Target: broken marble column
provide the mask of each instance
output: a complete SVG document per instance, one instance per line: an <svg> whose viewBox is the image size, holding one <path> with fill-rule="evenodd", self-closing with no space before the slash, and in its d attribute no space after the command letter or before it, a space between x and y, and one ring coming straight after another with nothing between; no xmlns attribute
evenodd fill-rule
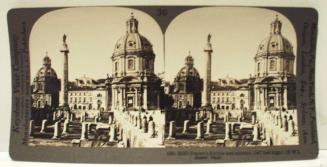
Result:
<svg viewBox="0 0 327 167"><path fill-rule="evenodd" d="M136 126L135 120L134 116L131 117L132 125L135 126Z"/></svg>
<svg viewBox="0 0 327 167"><path fill-rule="evenodd" d="M266 134L266 139L265 140L267 144L267 146L272 146L272 142L271 135L268 131Z"/></svg>
<svg viewBox="0 0 327 167"><path fill-rule="evenodd" d="M69 134L68 133L69 124L69 120L67 119L65 119L64 123L63 130L62 134L65 135Z"/></svg>
<svg viewBox="0 0 327 167"><path fill-rule="evenodd" d="M114 116L110 115L108 117L108 123L110 126L113 122L113 117Z"/></svg>
<svg viewBox="0 0 327 167"><path fill-rule="evenodd" d="M279 115L279 122L278 123L280 128L283 128L283 119L282 115Z"/></svg>
<svg viewBox="0 0 327 167"><path fill-rule="evenodd" d="M266 131L265 127L261 126L261 139L264 139L262 140L266 139Z"/></svg>
<svg viewBox="0 0 327 167"><path fill-rule="evenodd" d="M197 123L197 135L195 139L197 140L201 140L204 139L204 129L203 122L201 121Z"/></svg>
<svg viewBox="0 0 327 167"><path fill-rule="evenodd" d="M42 120L42 121L40 133L45 133L47 126L47 120L46 119Z"/></svg>
<svg viewBox="0 0 327 167"><path fill-rule="evenodd" d="M70 115L70 122L74 121L73 120L74 114L72 112Z"/></svg>
<svg viewBox="0 0 327 167"><path fill-rule="evenodd" d="M230 140L231 139L231 135L230 130L231 126L230 128L231 124L227 122L225 124L225 139L223 140Z"/></svg>
<svg viewBox="0 0 327 167"><path fill-rule="evenodd" d="M153 120L151 120L150 122L149 120L148 127L148 131L149 135L151 138L155 137L155 124Z"/></svg>
<svg viewBox="0 0 327 167"><path fill-rule="evenodd" d="M235 131L235 127L236 127L234 123L231 123L230 127L231 125L230 132L232 135Z"/></svg>
<svg viewBox="0 0 327 167"><path fill-rule="evenodd" d="M291 136L294 136L296 132L295 131L295 124L293 120L291 118L288 122L288 128L289 126L288 130Z"/></svg>
<svg viewBox="0 0 327 167"><path fill-rule="evenodd" d="M137 127L138 127L138 116L135 116L134 119L134 126Z"/></svg>
<svg viewBox="0 0 327 167"><path fill-rule="evenodd" d="M240 122L243 121L244 117L244 111L242 110L240 114Z"/></svg>
<svg viewBox="0 0 327 167"><path fill-rule="evenodd" d="M70 119L71 114L69 112L65 112L65 121L66 119L69 123Z"/></svg>
<svg viewBox="0 0 327 167"><path fill-rule="evenodd" d="M225 123L228 122L227 119L227 115L225 114L223 118L223 120Z"/></svg>
<svg viewBox="0 0 327 167"><path fill-rule="evenodd" d="M212 122L208 121L206 127L206 133L204 133L208 135L211 134L211 128Z"/></svg>
<svg viewBox="0 0 327 167"><path fill-rule="evenodd" d="M142 124L143 129L142 130L143 133L147 133L148 131L148 125L147 118L145 117L143 117Z"/></svg>
<svg viewBox="0 0 327 167"><path fill-rule="evenodd" d="M170 121L169 124L169 131L167 139L175 139L176 135L176 125L175 121Z"/></svg>
<svg viewBox="0 0 327 167"><path fill-rule="evenodd" d="M115 142L116 140L116 134L115 125L111 125L110 127L109 138L109 142Z"/></svg>
<svg viewBox="0 0 327 167"><path fill-rule="evenodd" d="M213 122L216 122L217 120L217 116L218 114L217 113L213 113Z"/></svg>
<svg viewBox="0 0 327 167"><path fill-rule="evenodd" d="M60 139L60 123L58 120L56 123L55 121L54 128L54 133L52 139Z"/></svg>
<svg viewBox="0 0 327 167"><path fill-rule="evenodd" d="M34 134L35 125L34 120L30 120L29 125L29 136L33 136Z"/></svg>
<svg viewBox="0 0 327 167"><path fill-rule="evenodd" d="M251 123L254 125L256 122L256 113L252 113L251 118L252 118Z"/></svg>
<svg viewBox="0 0 327 167"><path fill-rule="evenodd" d="M88 138L88 124L84 122L83 124L82 122L82 127L81 136L80 140L87 140Z"/></svg>
<svg viewBox="0 0 327 167"><path fill-rule="evenodd" d="M209 122L213 122L214 112L209 112L209 121L208 119Z"/></svg>
<svg viewBox="0 0 327 167"><path fill-rule="evenodd" d="M258 124L255 124L253 127L253 141L258 141L259 139L259 131Z"/></svg>
<svg viewBox="0 0 327 167"><path fill-rule="evenodd" d="M80 123L83 123L85 120L85 114L82 113L80 116Z"/></svg>
<svg viewBox="0 0 327 167"><path fill-rule="evenodd" d="M125 138L123 128L120 128L118 133L118 137L117 137L119 141L123 141L124 139L123 140L124 136Z"/></svg>
<svg viewBox="0 0 327 167"><path fill-rule="evenodd" d="M54 110L53 115L53 120L54 122L57 118L56 117L56 112Z"/></svg>
<svg viewBox="0 0 327 167"><path fill-rule="evenodd" d="M288 122L287 117L285 114L283 122L284 126L283 124L283 130L286 132L288 132Z"/></svg>
<svg viewBox="0 0 327 167"><path fill-rule="evenodd" d="M141 116L139 116L137 122L138 120L138 126L136 126L140 129L142 129L142 120Z"/></svg>
<svg viewBox="0 0 327 167"><path fill-rule="evenodd" d="M238 117L237 115L237 120L238 122L242 122L242 116L240 114Z"/></svg>
<svg viewBox="0 0 327 167"><path fill-rule="evenodd" d="M189 120L185 120L183 126L183 132L181 133L186 134L189 132L189 128L190 124L189 126L190 122Z"/></svg>
<svg viewBox="0 0 327 167"><path fill-rule="evenodd" d="M201 113L197 112L195 114L195 120L196 122L200 120L200 114Z"/></svg>

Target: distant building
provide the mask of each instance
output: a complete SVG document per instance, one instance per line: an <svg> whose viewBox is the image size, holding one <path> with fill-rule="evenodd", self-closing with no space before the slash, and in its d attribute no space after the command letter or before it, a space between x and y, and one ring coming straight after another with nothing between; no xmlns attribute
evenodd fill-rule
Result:
<svg viewBox="0 0 327 167"><path fill-rule="evenodd" d="M55 71L51 66L51 59L46 55L43 60L43 67L40 68L37 73L33 81L32 86L32 107L37 109L50 108L54 109L58 107L59 103L59 102L60 81L57 77L57 75Z"/></svg>
<svg viewBox="0 0 327 167"><path fill-rule="evenodd" d="M69 102L69 106L71 110L92 110L107 111L109 106L108 101L109 103L109 97L108 90L104 89L100 89L84 88L86 89L80 88L82 89L70 90L69 91L68 96Z"/></svg>
<svg viewBox="0 0 327 167"><path fill-rule="evenodd" d="M293 47L291 43L283 36L281 32L282 28L282 23L277 17L271 24L271 30L270 35L259 44L258 50L254 58L255 64L255 73L253 79L252 77L249 84L250 88L250 95L251 99L250 104L255 109L279 109L283 108L287 110L296 108L296 87L294 71L294 66L295 56L293 52Z"/></svg>
<svg viewBox="0 0 327 167"><path fill-rule="evenodd" d="M227 77L223 79L218 79L218 81L212 83L211 92L211 103L213 108L217 110L245 110L249 109L249 99L248 92L249 94L248 85L248 79L237 80L229 77Z"/></svg>
<svg viewBox="0 0 327 167"><path fill-rule="evenodd" d="M69 106L71 110L92 110L107 111L110 109L111 103L111 79L109 76L105 79L101 79L95 80L89 77L83 76L83 77L76 79L75 78L75 82L71 82L70 87L68 93L68 100Z"/></svg>
<svg viewBox="0 0 327 167"><path fill-rule="evenodd" d="M203 82L197 70L194 66L194 60L192 56L188 55L185 59L185 66L180 69L175 78L171 89L169 95L170 93L172 97L174 102L173 103L173 107L179 109L188 107L197 108L201 107L201 100L202 82Z"/></svg>

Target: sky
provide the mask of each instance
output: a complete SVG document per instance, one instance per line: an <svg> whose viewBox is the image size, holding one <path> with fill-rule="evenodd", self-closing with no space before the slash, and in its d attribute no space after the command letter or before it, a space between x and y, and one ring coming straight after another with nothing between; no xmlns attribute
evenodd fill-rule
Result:
<svg viewBox="0 0 327 167"><path fill-rule="evenodd" d="M289 20L282 15L274 11L270 10L257 8L225 7L208 7L191 10L183 13L175 18L170 24L165 35L166 45L166 62L170 65L166 67L166 79L172 81L180 67L184 65L184 60L190 50L194 60L195 67L199 72L201 77L204 76L205 66L205 54L203 50L206 45L207 37L209 33L212 35L211 40L213 50L212 57L212 80L216 80L227 76L240 79L249 77L249 75L254 73L254 57L261 41L268 37L270 33L270 23L274 20L277 14L282 23L282 34L292 43L294 48L296 48L296 36L294 29ZM294 49L294 54L296 54L296 49Z"/></svg>
<svg viewBox="0 0 327 167"><path fill-rule="evenodd" d="M184 65L184 60L190 51L194 59L195 66L198 70L201 77L204 76L205 67L204 54L203 50L206 43L208 33L212 34L211 40L213 49L212 62L212 81L227 76L237 78L248 78L251 73L254 73L254 57L260 42L269 36L270 28L270 23L275 19L276 13L283 24L282 29L282 34L296 47L296 35L293 27L287 18L277 12L265 9L240 7L209 7L190 10L183 13L176 17L169 25L167 29L166 34L162 34L162 32L157 22L150 16L138 10L118 7L85 7L81 8L69 8L56 10L43 15L34 25L30 36L31 76L34 78L38 70L42 65L42 60L48 51L48 55L52 60L52 65L60 79L62 75L63 56L60 52L62 45L62 38L63 34L67 34L67 42L70 50L69 59L69 80L73 80L85 75L92 78L105 78L107 73L111 74L112 67L111 58L116 41L126 33L126 21L129 19L132 11L139 22L139 32L144 36L152 43L154 52L156 54L155 67L155 73L160 73L165 71L165 80L172 81L178 72ZM166 62L166 67L164 67L164 57ZM165 42L165 56L163 44ZM165 35L165 41L162 38ZM296 48L294 51L296 56Z"/></svg>
<svg viewBox="0 0 327 167"><path fill-rule="evenodd" d="M82 8L71 8L56 10L43 15L34 25L30 36L30 50L31 76L34 77L42 64L43 59L47 52L52 61L52 66L60 79L62 75L63 63L63 56L61 52L63 34L67 34L67 43L70 51L69 56L69 80L74 80L85 75L95 79L106 78L107 73L111 74L112 68L111 57L113 53L116 42L126 33L126 22L131 16L132 11L134 16L139 22L139 32L146 37L152 44L156 55L155 70L158 73L163 71L163 36L159 25L148 15L143 12L134 9L115 7L86 7Z"/></svg>

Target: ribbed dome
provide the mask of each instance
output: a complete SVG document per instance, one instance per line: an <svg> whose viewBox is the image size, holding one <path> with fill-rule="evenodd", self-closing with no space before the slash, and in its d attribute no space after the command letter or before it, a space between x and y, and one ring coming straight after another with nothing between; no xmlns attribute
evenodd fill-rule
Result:
<svg viewBox="0 0 327 167"><path fill-rule="evenodd" d="M37 77L53 77L57 78L57 75L53 68L49 67L51 68L42 67L42 69L41 67L37 74Z"/></svg>
<svg viewBox="0 0 327 167"><path fill-rule="evenodd" d="M283 52L284 53L293 53L293 47L287 39L285 38L280 34L272 34L260 43L258 48L257 55L257 56Z"/></svg>
<svg viewBox="0 0 327 167"><path fill-rule="evenodd" d="M43 67L41 67L38 71L36 75L37 78L48 77L52 77L57 78L57 75L53 68L51 68L51 59L46 55L43 60Z"/></svg>
<svg viewBox="0 0 327 167"><path fill-rule="evenodd" d="M122 54L126 54L145 53L153 53L152 46L148 39L147 39L138 32L138 20L134 18L133 14L130 19L126 22L127 27L127 31L126 35L122 36L116 43L114 51L113 56L118 56Z"/></svg>
<svg viewBox="0 0 327 167"><path fill-rule="evenodd" d="M195 77L200 78L199 73L195 67L194 69L194 61L193 57L192 57L189 52L189 54L185 59L185 66L181 68L177 74L176 80L177 79L179 79L189 77Z"/></svg>
<svg viewBox="0 0 327 167"><path fill-rule="evenodd" d="M177 75L177 78L188 77L188 76L193 77L199 77L199 74L196 68L192 67L193 68L184 67L182 68L181 68Z"/></svg>
<svg viewBox="0 0 327 167"><path fill-rule="evenodd" d="M293 47L289 41L289 40L284 37L283 36L281 33L282 24L278 19L278 17L276 17L276 18L271 24L271 31L270 36L263 40L259 45L256 56L259 56L272 55L275 53L282 53L293 54Z"/></svg>

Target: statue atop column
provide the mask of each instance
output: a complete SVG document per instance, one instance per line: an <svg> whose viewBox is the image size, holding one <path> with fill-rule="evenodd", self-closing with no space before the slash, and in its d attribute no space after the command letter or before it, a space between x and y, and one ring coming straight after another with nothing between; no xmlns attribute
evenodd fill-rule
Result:
<svg viewBox="0 0 327 167"><path fill-rule="evenodd" d="M210 101L210 94L211 76L211 58L213 50L212 51L211 36L210 32L207 37L207 43L204 50L205 54L205 59L206 65L204 70L205 72L203 80L204 81L203 85L202 100L202 106L204 110L208 111L208 110L212 111L212 109Z"/></svg>
<svg viewBox="0 0 327 167"><path fill-rule="evenodd" d="M69 51L67 41L66 43L67 37L67 36L65 33L63 36L63 47L60 51L62 54L63 52L63 70L61 82L60 102L60 107L61 105L64 109L65 110L69 110L68 103L68 55Z"/></svg>

